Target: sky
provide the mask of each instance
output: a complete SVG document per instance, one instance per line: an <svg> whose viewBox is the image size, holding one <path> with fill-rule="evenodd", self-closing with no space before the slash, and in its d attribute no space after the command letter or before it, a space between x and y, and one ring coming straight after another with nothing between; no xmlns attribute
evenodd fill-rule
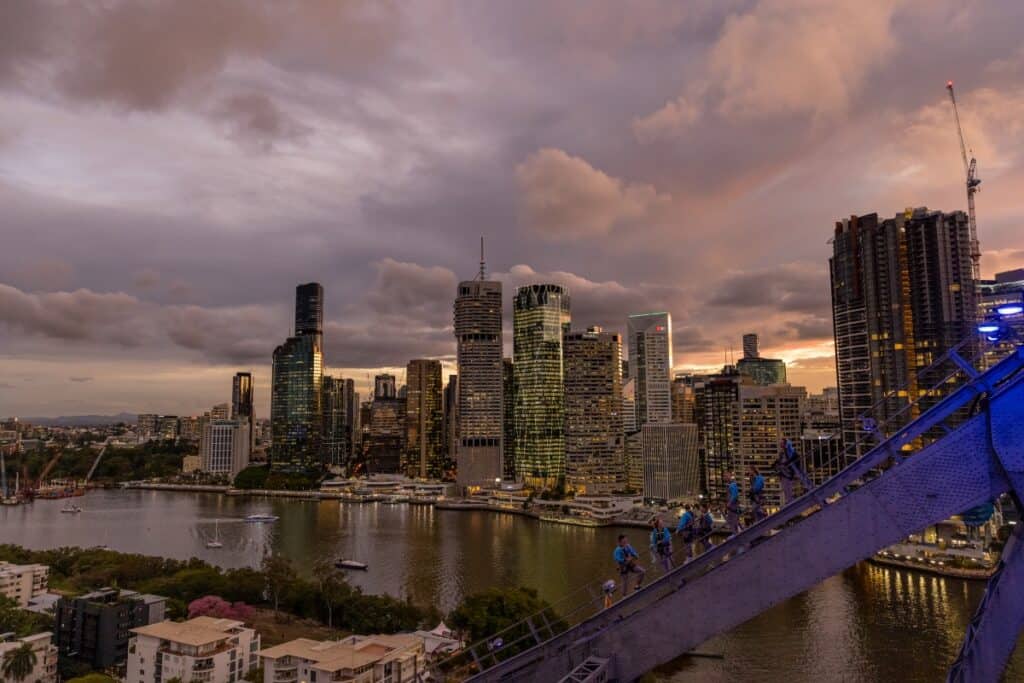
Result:
<svg viewBox="0 0 1024 683"><path fill-rule="evenodd" d="M761 334L763 355L787 359L791 382L815 390L835 383L827 263L835 220L874 211L889 217L909 206L964 210L963 169L945 83L954 79L963 123L983 181L977 200L983 275L1024 266L1021 189L1024 178L1024 4L1013 0L807 0L569 1L152 0L87 2L4 0L0 13L0 415L45 416L122 411L193 415L229 398L233 372L254 371L259 413L267 414L271 351L290 333L295 284L318 280L326 288L325 364L365 388L367 376L418 357L454 359L451 318L456 282L474 277L483 235L489 275L503 281L508 303L516 286L538 282L564 283L571 291L573 324L624 331L627 314L660 309L672 312L676 369L719 367L745 331Z"/></svg>

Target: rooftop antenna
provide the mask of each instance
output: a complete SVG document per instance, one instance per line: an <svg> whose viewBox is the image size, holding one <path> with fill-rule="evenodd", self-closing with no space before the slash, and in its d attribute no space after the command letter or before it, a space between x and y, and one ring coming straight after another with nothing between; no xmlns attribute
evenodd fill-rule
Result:
<svg viewBox="0 0 1024 683"><path fill-rule="evenodd" d="M484 239L481 235L480 242L480 261L479 280L483 281L486 279L485 272L485 268L484 243Z"/></svg>

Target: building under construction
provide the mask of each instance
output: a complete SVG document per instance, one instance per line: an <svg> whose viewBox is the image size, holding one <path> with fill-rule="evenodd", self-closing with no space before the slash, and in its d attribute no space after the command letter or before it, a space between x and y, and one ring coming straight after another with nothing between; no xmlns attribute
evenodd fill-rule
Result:
<svg viewBox="0 0 1024 683"><path fill-rule="evenodd" d="M967 214L959 210L949 213L916 208L882 221L873 213L836 222L830 264L838 388L844 441L850 449L863 427L859 417L868 413L881 424L893 418L928 387L936 385L949 370L942 366L922 372L950 348L973 336L977 312L977 282L973 273L971 233ZM942 397L934 391L912 410L908 410L884 430L890 432ZM973 351L963 351L969 358Z"/></svg>

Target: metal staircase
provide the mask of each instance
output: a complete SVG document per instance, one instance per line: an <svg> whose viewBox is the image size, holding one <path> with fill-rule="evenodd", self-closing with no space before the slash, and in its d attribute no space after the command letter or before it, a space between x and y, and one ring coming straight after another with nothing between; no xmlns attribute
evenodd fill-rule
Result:
<svg viewBox="0 0 1024 683"><path fill-rule="evenodd" d="M470 680L479 682L589 680L578 675L600 676L600 680L632 681L654 667L688 652L706 640L732 628L915 532L1008 492L1024 499L1024 348L980 374L958 356L952 358L968 376L965 383L843 471L780 510L635 593L558 634L535 628L528 619L531 647L502 660L486 642L470 647L467 656L476 672ZM1024 532L1019 524L968 631L962 650L950 673L951 682L998 680L1024 623ZM904 449L937 432L942 435L908 457ZM594 661L602 663L600 673L593 668Z"/></svg>

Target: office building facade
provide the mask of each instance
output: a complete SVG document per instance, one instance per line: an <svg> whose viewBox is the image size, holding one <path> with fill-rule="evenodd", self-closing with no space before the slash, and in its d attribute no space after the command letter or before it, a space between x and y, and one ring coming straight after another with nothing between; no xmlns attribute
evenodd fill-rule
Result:
<svg viewBox="0 0 1024 683"><path fill-rule="evenodd" d="M441 479L448 468L444 445L443 393L442 388L442 368L439 360L416 359L409 362L406 374L407 381L406 410L406 441L407 451L405 467L406 474L413 477Z"/></svg>
<svg viewBox="0 0 1024 683"><path fill-rule="evenodd" d="M768 506L777 507L781 506L781 491L778 477L774 474L773 465L778 455L781 440L788 439L797 446L801 443L802 425L802 416L806 392L805 388L786 385L763 386L748 384L738 387L738 417L735 441L737 457L732 460L733 471L741 485L744 495L748 494L748 468L754 465L766 478L765 496Z"/></svg>
<svg viewBox="0 0 1024 683"><path fill-rule="evenodd" d="M255 423L254 390L253 378L251 372L239 372L234 375L232 385L232 399L230 419L248 422L250 437L255 441Z"/></svg>
<svg viewBox="0 0 1024 683"><path fill-rule="evenodd" d="M217 419L212 419L204 422L200 447L200 467L205 473L229 476L232 480L240 471L248 466L250 458L252 438L248 421Z"/></svg>
<svg viewBox="0 0 1024 683"><path fill-rule="evenodd" d="M322 380L322 397L321 401L322 423L322 451L325 464L335 467L340 467L345 473L352 464L354 441L353 436L357 412L356 399L353 380L325 375Z"/></svg>
<svg viewBox="0 0 1024 683"><path fill-rule="evenodd" d="M503 477L503 429L504 407L502 316L502 287L500 282L486 280L482 268L477 280L459 282L454 307L454 332L457 344L458 401L457 406L457 483L463 488L490 486Z"/></svg>
<svg viewBox="0 0 1024 683"><path fill-rule="evenodd" d="M643 476L643 495L645 500L666 504L672 501L689 500L696 501L700 493L700 480L697 426L693 424L677 424L647 423L641 429Z"/></svg>
<svg viewBox="0 0 1024 683"><path fill-rule="evenodd" d="M567 488L583 494L607 494L626 491L625 440L622 416L621 335L603 332L600 327L593 327L584 332L573 332L564 336L565 475Z"/></svg>
<svg viewBox="0 0 1024 683"><path fill-rule="evenodd" d="M671 387L673 362L671 317L670 313L659 312L630 315L627 321L630 377L635 381L636 423L641 426L648 423L668 423L672 422L671 401Z"/></svg>
<svg viewBox="0 0 1024 683"><path fill-rule="evenodd" d="M271 423L272 435L271 462L275 468L317 468L321 466L322 398L323 359L322 352L323 289L318 283L309 283L296 287L295 334L274 350L273 357L271 398Z"/></svg>
<svg viewBox="0 0 1024 683"><path fill-rule="evenodd" d="M511 481L516 479L515 460L515 427L514 420L515 398L515 385L514 364L512 358L503 358L503 469L502 473L503 479Z"/></svg>
<svg viewBox="0 0 1024 683"><path fill-rule="evenodd" d="M785 384L787 381L786 366L783 360L777 359L761 358L759 348L759 338L757 334L749 333L743 335L743 356L737 363L737 370L742 374L750 378L756 384L764 386L779 384Z"/></svg>
<svg viewBox="0 0 1024 683"><path fill-rule="evenodd" d="M569 293L563 286L552 284L536 284L518 288L513 301L514 321L513 337L516 398L514 415L516 447L515 454L517 477L533 487L553 487L565 474L563 341L569 330L571 318Z"/></svg>

